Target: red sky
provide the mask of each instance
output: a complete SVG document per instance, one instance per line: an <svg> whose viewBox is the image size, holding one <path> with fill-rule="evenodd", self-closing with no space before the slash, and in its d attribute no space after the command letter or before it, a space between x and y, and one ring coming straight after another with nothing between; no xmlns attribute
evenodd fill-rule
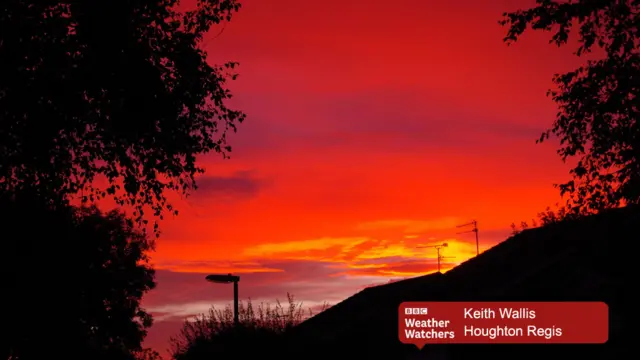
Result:
<svg viewBox="0 0 640 360"><path fill-rule="evenodd" d="M145 298L144 305L157 316L146 343L161 350L167 347L167 338L177 332L184 316L205 312L212 303L222 306L231 301L232 288L204 282L206 273L241 273L240 298L274 302L291 292L308 307L326 301L334 304L369 284L434 272L436 251L416 249L417 244L449 242L446 255L455 257L446 269L476 254L473 234L455 235L455 225L478 219L482 250L508 237L510 223L529 219L560 200L552 184L566 179L568 170L555 153L555 144L535 145L535 139L553 120L556 108L545 95L554 74L574 68L578 63L569 50L549 45L545 34L529 34L510 48L501 41L506 31L497 24L502 12L530 5L532 1L330 0L321 1L243 0L243 8L218 37L215 33L205 42L212 62L240 61L240 77L233 85L234 105L246 111L248 119L231 139L234 150L230 161L214 156L201 158L208 171L199 181L200 189L187 200L177 204L182 214L161 224L163 231L153 258L158 270L158 287Z"/></svg>

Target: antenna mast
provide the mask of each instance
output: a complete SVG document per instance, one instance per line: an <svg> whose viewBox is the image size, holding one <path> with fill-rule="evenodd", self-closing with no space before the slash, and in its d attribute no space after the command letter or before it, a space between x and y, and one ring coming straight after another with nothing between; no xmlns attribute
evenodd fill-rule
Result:
<svg viewBox="0 0 640 360"><path fill-rule="evenodd" d="M464 227L473 226L472 230L459 232L456 234L460 234L473 232L475 233L476 245L476 252L477 252L476 256L480 255L479 254L479 246L478 229L477 222L476 220L472 220L472 221L466 224L456 226L456 228L460 228Z"/></svg>
<svg viewBox="0 0 640 360"><path fill-rule="evenodd" d="M435 248L437 251L437 267L439 274L441 271L441 261L444 259L454 258L455 257L450 257L442 256L441 253L441 249L448 247L448 243L442 243L444 244L434 245L419 246L416 248Z"/></svg>

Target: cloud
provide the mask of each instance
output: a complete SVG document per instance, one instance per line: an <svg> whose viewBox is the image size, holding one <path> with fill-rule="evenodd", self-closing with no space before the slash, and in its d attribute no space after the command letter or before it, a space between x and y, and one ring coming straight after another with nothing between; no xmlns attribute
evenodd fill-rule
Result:
<svg viewBox="0 0 640 360"><path fill-rule="evenodd" d="M406 233L420 233L432 230L452 229L461 223L462 219L455 217L444 217L439 219L427 220L411 220L405 219L383 220L361 223L356 226L356 230L366 230L364 231L391 229L399 229Z"/></svg>
<svg viewBox="0 0 640 360"><path fill-rule="evenodd" d="M434 246L446 242L449 246L441 250L441 255L447 257L447 262L458 263L476 255L475 243L465 240L450 238L432 239L426 243L416 239L393 241L368 237L326 237L316 239L262 244L246 248L242 255L252 261L246 262L201 262L173 264L161 264L160 268L193 273L197 269L218 269L221 273L234 272L249 274L253 277L262 272L267 278L277 276L271 273L286 273L293 262L304 273L318 271L318 264L323 264L324 275L335 277L342 274L353 276L414 276L421 275L433 270L428 264L435 264L438 255ZM302 264L309 264L310 269L301 269ZM483 249L491 244L482 244ZM276 275L280 278L287 275Z"/></svg>
<svg viewBox="0 0 640 360"><path fill-rule="evenodd" d="M242 125L244 130L230 137L239 154L253 157L274 156L279 153L312 153L346 149L359 152L403 152L426 151L438 149L444 151L473 151L477 156L478 152L495 151L505 145L513 147L509 142L515 140L530 145L546 127L524 123L514 123L513 117L497 116L492 112L478 113L478 109L461 106L458 99L445 98L421 87L412 86L394 87L386 86L379 88L355 90L347 94L333 91L322 96L313 96L287 93L288 105L286 109L274 105L281 101L284 95L276 92L257 92L240 105L252 121ZM296 119L305 118L303 122Z"/></svg>
<svg viewBox="0 0 640 360"><path fill-rule="evenodd" d="M436 245L447 243L447 247L441 250L441 256L447 256L448 262L457 263L462 262L476 255L475 239L463 239L452 237L431 238L427 241L419 238L392 240L363 236L358 237L326 237L296 241L260 244L243 248L242 257L247 261L235 262L198 261L175 263L161 263L158 268L186 272L196 272L203 269L212 272L228 273L233 272L250 274L263 273L286 273L292 262L299 264L327 264L326 269L334 269L334 273L328 272L324 275L335 276L351 269L350 275L385 276L399 275L414 276L420 275L431 270L419 264L432 263L437 259ZM421 227L441 225L445 222L417 222ZM493 245L495 241L481 243L481 251ZM392 222L376 222L374 227L392 224ZM405 225L409 222L393 222L394 226ZM313 271L318 271L314 266Z"/></svg>
<svg viewBox="0 0 640 360"><path fill-rule="evenodd" d="M391 276L398 277L413 277L433 273L438 270L437 262L433 261L425 261L411 260L407 259L406 261L400 262L379 264L375 265L373 264L360 266L356 265L353 265L344 273L353 276L358 276L362 275L369 276L374 276L387 277ZM441 271L445 271L453 268L456 264L445 262L441 262Z"/></svg>
<svg viewBox="0 0 640 360"><path fill-rule="evenodd" d="M164 261L156 266L157 269L179 272L198 273L248 273L271 272L279 272L283 270L277 269L265 267L258 263L254 262L247 262L213 261L200 260L198 261Z"/></svg>
<svg viewBox="0 0 640 360"><path fill-rule="evenodd" d="M278 258L285 259L307 259L314 258L317 260L326 260L316 258L319 256L325 258L330 257L335 258L342 254L348 253L360 245L374 241L366 237L354 237L334 238L326 237L324 238L276 243L268 243L259 245L245 249L244 256L253 257L257 256L264 257L277 255Z"/></svg>
<svg viewBox="0 0 640 360"><path fill-rule="evenodd" d="M197 190L194 194L196 198L204 196L205 197L215 196L216 198L237 199L245 199L252 198L258 195L265 185L264 181L255 177L252 171L240 171L228 176L218 176L208 175L202 176L196 179L197 186Z"/></svg>

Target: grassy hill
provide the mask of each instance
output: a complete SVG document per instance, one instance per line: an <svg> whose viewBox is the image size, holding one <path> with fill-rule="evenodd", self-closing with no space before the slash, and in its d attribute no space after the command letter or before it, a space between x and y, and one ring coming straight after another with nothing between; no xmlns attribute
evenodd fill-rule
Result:
<svg viewBox="0 0 640 360"><path fill-rule="evenodd" d="M580 219L527 230L508 239L477 257L473 258L444 274L434 274L396 282L366 289L301 324L291 335L287 347L295 358L314 358L447 359L463 359L480 356L490 356L494 359L564 358L571 355L584 359L614 359L619 357L629 335L628 311L631 301L629 288L632 283L629 278L633 255L629 246L640 238L640 209L628 207ZM414 346L400 344L397 334L397 307L403 301L448 301L460 301L564 301L597 300L609 303L611 323L610 341L605 345L438 345L426 346L421 352Z"/></svg>

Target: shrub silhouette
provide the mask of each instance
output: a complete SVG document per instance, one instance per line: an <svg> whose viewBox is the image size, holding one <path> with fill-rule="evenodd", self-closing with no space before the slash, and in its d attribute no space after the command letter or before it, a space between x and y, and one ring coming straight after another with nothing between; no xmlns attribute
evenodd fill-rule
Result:
<svg viewBox="0 0 640 360"><path fill-rule="evenodd" d="M232 357L262 356L275 353L279 346L284 346L284 336L291 329L309 317L314 315L313 310L303 308L302 303L296 302L293 295L287 293L287 305L277 301L274 306L267 303L261 303L255 306L250 299L245 303L239 302L239 323L234 325L232 306L221 309L211 308L208 313L196 317L185 322L179 334L171 339L172 351L172 357L177 360L210 359ZM329 304L324 304L320 311L327 308Z"/></svg>

